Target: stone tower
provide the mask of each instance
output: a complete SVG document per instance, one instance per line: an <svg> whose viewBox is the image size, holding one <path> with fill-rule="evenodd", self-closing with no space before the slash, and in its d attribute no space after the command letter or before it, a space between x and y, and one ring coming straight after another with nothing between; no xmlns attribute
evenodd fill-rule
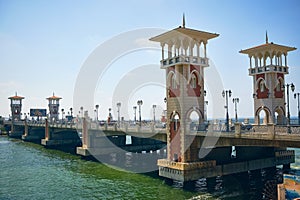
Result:
<svg viewBox="0 0 300 200"><path fill-rule="evenodd" d="M63 98L59 97L58 97L54 95L54 92L52 96L47 98L48 102L49 112L50 121L57 121L59 118L59 100Z"/></svg>
<svg viewBox="0 0 300 200"><path fill-rule="evenodd" d="M286 114L285 103L285 94L284 90L285 86L285 75L289 73L289 68L287 62L287 56L289 51L297 50L295 47L290 47L276 44L272 42L270 44L268 41L268 36L266 32L266 40L265 44L264 44L240 51L240 53L247 54L250 62L249 75L253 77L253 87L254 109L255 124L266 124L270 123L279 124L286 124L285 112ZM265 112L265 117L262 123L259 115L261 111Z"/></svg>
<svg viewBox="0 0 300 200"><path fill-rule="evenodd" d="M10 99L11 103L10 105L11 109L12 122L13 121L17 121L21 119L22 102L22 101L24 98L25 97L18 96L16 92L15 96L10 97L7 99Z"/></svg>
<svg viewBox="0 0 300 200"><path fill-rule="evenodd" d="M198 153L199 149L193 137L189 134L191 130L201 129L204 119L204 68L209 66L209 61L207 57L207 46L208 40L219 36L217 34L191 29L185 27L185 20L183 16L183 25L154 37L149 40L159 42L162 48L162 53L161 68L166 70L167 127L167 160L159 160L158 164L160 168L160 175L171 178L172 175L170 171L163 169L172 168L171 162L175 162L179 165L183 163L195 162L199 160ZM198 116L196 120L191 118L192 112Z"/></svg>

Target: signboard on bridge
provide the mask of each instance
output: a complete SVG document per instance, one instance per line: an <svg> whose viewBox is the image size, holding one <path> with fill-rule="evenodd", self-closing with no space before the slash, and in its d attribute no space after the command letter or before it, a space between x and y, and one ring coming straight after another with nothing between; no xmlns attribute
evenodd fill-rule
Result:
<svg viewBox="0 0 300 200"><path fill-rule="evenodd" d="M33 117L45 117L47 114L46 109L30 109L30 116Z"/></svg>

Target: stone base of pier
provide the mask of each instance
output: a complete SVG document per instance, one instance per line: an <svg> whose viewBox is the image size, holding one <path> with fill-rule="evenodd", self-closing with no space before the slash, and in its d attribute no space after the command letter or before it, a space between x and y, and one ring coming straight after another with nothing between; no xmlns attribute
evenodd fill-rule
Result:
<svg viewBox="0 0 300 200"><path fill-rule="evenodd" d="M56 146L71 145L75 145L79 143L79 141L78 140L70 139L66 139L56 140L42 139L41 141L41 145L46 146L46 147L49 146L49 147L52 146Z"/></svg>
<svg viewBox="0 0 300 200"><path fill-rule="evenodd" d="M16 130L16 131L9 132L8 135L9 137L14 138L18 138L18 139L22 138L22 136L24 132L25 131L21 131L20 129L20 131Z"/></svg>
<svg viewBox="0 0 300 200"><path fill-rule="evenodd" d="M42 138L38 135L22 135L22 140L29 142L36 142L41 141Z"/></svg>
<svg viewBox="0 0 300 200"><path fill-rule="evenodd" d="M76 150L76 154L80 155L84 157L86 157L91 156L91 155L87 148L83 147L77 147Z"/></svg>
<svg viewBox="0 0 300 200"><path fill-rule="evenodd" d="M184 182L193 181L197 180L201 178L208 178L233 174L254 170L262 169L272 167L279 165L286 165L295 162L294 151L289 150L285 151L281 151L275 153L274 157L270 157L266 158L251 160L241 162L237 162L225 164L216 165L217 162L214 160L195 162L186 163L178 162L171 161L166 159L162 159L158 160L159 171L159 175L170 179Z"/></svg>

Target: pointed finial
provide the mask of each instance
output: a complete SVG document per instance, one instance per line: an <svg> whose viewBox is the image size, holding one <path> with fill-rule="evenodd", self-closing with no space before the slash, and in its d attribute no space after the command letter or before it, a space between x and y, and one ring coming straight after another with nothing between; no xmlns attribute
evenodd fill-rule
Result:
<svg viewBox="0 0 300 200"><path fill-rule="evenodd" d="M183 20L182 25L184 29L185 27L185 14L183 12Z"/></svg>
<svg viewBox="0 0 300 200"><path fill-rule="evenodd" d="M53 91L53 96L55 96L54 93Z"/></svg>
<svg viewBox="0 0 300 200"><path fill-rule="evenodd" d="M268 44L268 35L266 30L266 44Z"/></svg>
<svg viewBox="0 0 300 200"><path fill-rule="evenodd" d="M17 92L15 92L15 96L17 96Z"/></svg>

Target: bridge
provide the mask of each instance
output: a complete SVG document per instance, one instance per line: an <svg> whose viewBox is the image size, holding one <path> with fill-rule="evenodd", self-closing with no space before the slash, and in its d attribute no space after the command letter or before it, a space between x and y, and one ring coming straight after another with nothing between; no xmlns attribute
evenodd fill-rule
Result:
<svg viewBox="0 0 300 200"><path fill-rule="evenodd" d="M288 167L290 163L294 162L294 151L290 150L286 150L286 147L296 148L300 148L300 126L286 126L270 124L266 125L252 125L252 129L242 129L241 123L235 123L234 130L227 132L224 124L212 124L207 126L204 130L200 130L189 127L186 137L195 143L194 147L198 156L203 158L196 162L184 163L175 160L171 161L164 158L157 161L160 167L160 174L173 180L177 180L186 182L198 179L202 177L211 177L272 167L272 166L281 165ZM84 118L80 118L77 123L48 123L47 120L38 122L16 121L5 121L4 125L13 127L10 136L15 137L22 131L22 139L26 141L40 141L41 144L47 147L54 147L70 145L77 149L77 154L86 157L112 154L113 153L120 153L120 148L126 152L147 152L161 150L165 151L166 147L167 137L166 128L158 128L152 123L146 126L130 126L130 122L122 122L119 127L117 123L112 125L105 124L101 125L97 122ZM131 143L126 145L126 137L131 137ZM234 158L233 151L232 147L234 147Z"/></svg>

